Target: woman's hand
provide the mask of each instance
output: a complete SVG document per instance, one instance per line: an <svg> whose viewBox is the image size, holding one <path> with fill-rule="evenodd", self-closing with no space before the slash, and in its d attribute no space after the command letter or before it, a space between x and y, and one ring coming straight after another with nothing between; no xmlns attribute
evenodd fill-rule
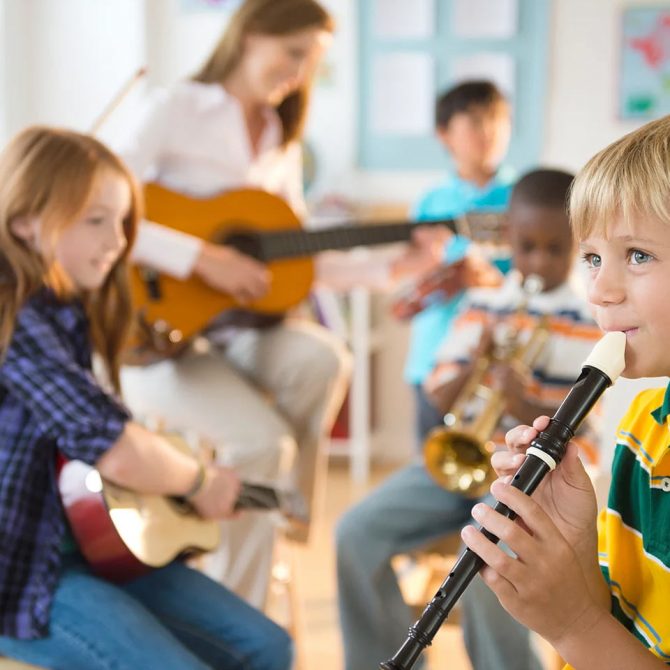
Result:
<svg viewBox="0 0 670 670"><path fill-rule="evenodd" d="M239 496L241 483L236 473L229 468L217 465L209 465L205 471L205 478L202 486L198 492L188 500L203 518L228 518L235 515L235 504Z"/></svg>
<svg viewBox="0 0 670 670"><path fill-rule="evenodd" d="M205 243L196 262L195 273L212 288L229 295L242 304L261 298L268 292L270 283L270 273L265 265L254 259L241 253L229 246Z"/></svg>

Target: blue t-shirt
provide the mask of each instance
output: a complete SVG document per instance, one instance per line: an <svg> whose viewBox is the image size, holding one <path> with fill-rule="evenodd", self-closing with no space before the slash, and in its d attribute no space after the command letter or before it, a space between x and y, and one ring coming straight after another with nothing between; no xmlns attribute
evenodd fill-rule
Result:
<svg viewBox="0 0 670 670"><path fill-rule="evenodd" d="M420 199L414 211L414 218L418 221L425 221L457 217L473 210L504 211L507 207L514 182L513 170L501 169L489 183L482 188L457 176L451 176L441 185L430 191ZM451 325L458 311L463 294L459 294L451 300L430 305L412 319L410 341L404 376L406 381L413 385L421 384L434 367L436 351ZM444 259L446 263L455 262L464 256L470 241L460 236L455 236L445 248ZM509 262L499 269L505 271L509 269Z"/></svg>

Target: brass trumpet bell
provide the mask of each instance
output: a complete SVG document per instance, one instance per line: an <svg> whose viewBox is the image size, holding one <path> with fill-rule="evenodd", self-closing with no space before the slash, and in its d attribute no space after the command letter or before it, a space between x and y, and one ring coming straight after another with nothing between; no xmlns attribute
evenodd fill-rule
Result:
<svg viewBox="0 0 670 670"><path fill-rule="evenodd" d="M424 446L424 459L427 470L440 486L469 498L478 498L486 494L495 478L495 473L491 465L490 458L495 445L489 441L483 444L467 433L439 426L431 431L427 437Z"/></svg>
<svg viewBox="0 0 670 670"><path fill-rule="evenodd" d="M491 456L496 447L491 438L504 413L506 400L502 389L485 385L484 381L490 368L499 362L529 370L542 352L549 338L548 319L542 316L525 335L519 325L503 329L503 341L493 343L492 352L476 359L471 373L444 419L444 425L431 430L424 443L424 461L427 471L440 486L469 498L477 498L486 494L495 476L491 463ZM517 312L517 317L526 316L528 298L542 290L543 281L539 277L532 275L527 277L523 287L525 296ZM480 404L478 411L473 415L466 410L470 403L478 400Z"/></svg>

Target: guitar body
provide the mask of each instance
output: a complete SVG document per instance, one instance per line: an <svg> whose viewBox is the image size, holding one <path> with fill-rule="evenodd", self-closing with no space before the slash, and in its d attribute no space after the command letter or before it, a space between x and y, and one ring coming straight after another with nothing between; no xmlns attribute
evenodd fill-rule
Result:
<svg viewBox="0 0 670 670"><path fill-rule="evenodd" d="M58 488L70 527L81 552L95 573L111 582L124 583L153 569L164 566L179 557L210 551L216 548L220 541L220 523L215 520L206 520L199 516L191 505L177 498L136 492L119 486L102 478L96 469L80 461L59 458ZM298 526L309 525L309 511L301 494L296 491L284 490L258 483L243 482L234 508L238 510L279 510L287 521ZM193 454L188 442L178 433L164 433L165 437L173 447L185 454Z"/></svg>
<svg viewBox="0 0 670 670"><path fill-rule="evenodd" d="M308 296L314 277L313 255L327 250L342 249L411 240L415 222L379 222L374 225L338 225L313 231L304 231L293 211L281 198L258 189L247 189L232 191L210 198L194 198L177 193L155 184L147 184L144 190L146 218L175 230L193 235L210 242L228 245L266 264L271 274L270 289L263 298L241 306L232 298L211 288L195 276L182 281L138 265L131 270L131 286L138 325L132 345L126 356L126 364L146 364L179 353L183 345L222 315L226 322L245 326L260 327L274 323ZM499 213L470 213L465 217L425 222L421 225L441 225L479 241L496 242L503 238L504 230Z"/></svg>
<svg viewBox="0 0 670 670"><path fill-rule="evenodd" d="M128 581L158 567L166 565L179 556L213 550L218 545L220 537L219 524L215 521L205 520L196 515L191 507L173 499L157 495L139 494L117 486L103 479L96 470L80 461L69 461L62 466L59 477L59 488L67 518L80 550L95 573L104 578L117 583Z"/></svg>
<svg viewBox="0 0 670 670"><path fill-rule="evenodd" d="M263 233L301 230L301 223L289 206L279 197L258 189L246 189L227 192L212 198L194 198L180 194L155 184L147 184L144 191L147 219L213 243L228 244L253 257L264 260L261 240ZM197 334L222 312L242 307L232 298L211 288L197 277L181 280L162 274L156 274L148 284L143 268L135 266L131 272L131 287L135 306L143 321L149 325L163 321L168 330L177 331L182 340L187 340ZM300 303L309 293L314 277L313 261L310 255L288 259L274 260L267 263L271 276L270 290L263 298L244 305L242 309L265 315L279 315Z"/></svg>

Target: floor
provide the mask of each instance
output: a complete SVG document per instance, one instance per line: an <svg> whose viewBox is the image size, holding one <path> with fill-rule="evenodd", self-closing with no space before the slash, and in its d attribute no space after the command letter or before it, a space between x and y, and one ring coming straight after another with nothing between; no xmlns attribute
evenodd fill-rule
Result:
<svg viewBox="0 0 670 670"><path fill-rule="evenodd" d="M299 652L299 670L343 670L342 649L337 617L333 535L334 523L342 512L385 476L389 473L388 469L374 469L370 484L366 487L356 486L351 483L346 462L340 458L330 463L324 515L314 530L314 534L308 546L282 547L279 556L288 563L293 562L294 573L298 578L293 580L294 602L299 613L296 623ZM437 635L431 648L426 651L430 669L470 670L471 666L464 651L459 626L446 623ZM553 653L544 642L538 639L538 647L550 670L556 667ZM276 594L273 600L275 604L282 602L281 587L275 579ZM443 577L437 580L435 589L428 588L427 592L431 597ZM407 590L416 592L416 584L408 583Z"/></svg>

